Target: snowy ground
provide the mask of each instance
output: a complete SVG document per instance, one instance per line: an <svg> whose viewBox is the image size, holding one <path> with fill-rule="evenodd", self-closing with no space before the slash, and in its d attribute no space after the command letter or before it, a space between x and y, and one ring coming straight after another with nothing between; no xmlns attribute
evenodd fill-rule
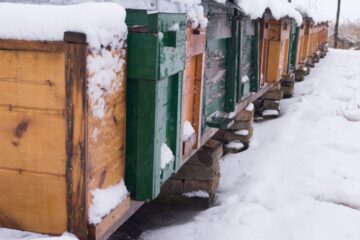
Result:
<svg viewBox="0 0 360 240"><path fill-rule="evenodd" d="M218 205L199 214L191 222L144 233L143 237L147 240L157 239L177 240L213 240L322 240L360 240L360 234L360 51L331 50L326 59L321 62L303 82L296 85L296 97L282 101L282 115L279 119L255 124L255 134L251 147L248 151L235 155L228 155L221 162L221 171L222 175L217 200Z"/></svg>
<svg viewBox="0 0 360 240"><path fill-rule="evenodd" d="M187 223L183 223L157 230L145 232L142 236L147 240L157 240L161 239L172 240L282 240L360 240L360 85L360 51L331 50L327 57L315 68L305 81L296 85L296 97L282 101L282 116L278 119L255 124L255 135L250 149L240 154L226 156L221 162L222 175L215 206L193 217L188 217ZM0 239L39 239L44 240L43 236L35 236L28 233L10 231L0 228ZM44 238L47 239L74 239L70 236L61 238ZM184 222L181 216L177 222Z"/></svg>

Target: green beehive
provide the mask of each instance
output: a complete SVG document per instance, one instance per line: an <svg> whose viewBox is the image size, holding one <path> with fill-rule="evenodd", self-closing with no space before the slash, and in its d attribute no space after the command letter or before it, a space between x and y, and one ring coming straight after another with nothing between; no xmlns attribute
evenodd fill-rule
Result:
<svg viewBox="0 0 360 240"><path fill-rule="evenodd" d="M126 161L126 184L133 198L140 200L149 200L154 198L159 194L161 185L174 173L178 170L180 158L182 83L185 58L185 42L186 14L156 13L150 14L145 10L127 10L127 24L129 29L128 42L128 70L127 93L127 126ZM169 163L172 154L174 158Z"/></svg>
<svg viewBox="0 0 360 240"><path fill-rule="evenodd" d="M217 128L226 128L231 125L232 120L227 118L225 114L235 111L237 105L259 87L258 78L258 33L257 22L242 14L240 10L232 3L228 2L224 5L211 0L203 1L206 14L209 20L207 31L206 58L204 91L203 100L204 105L203 112L203 132L206 132L208 127Z"/></svg>
<svg viewBox="0 0 360 240"><path fill-rule="evenodd" d="M228 7L210 0L203 2L205 13L209 21L207 29L206 55L204 75L203 106L203 126L202 131L205 132L208 127L221 128L227 127L231 122L222 115L225 113L226 89L232 88L235 92L236 65L237 65L235 53L230 56L230 53L233 53L230 49L236 46L236 41L232 37L232 22L234 18L234 7Z"/></svg>
<svg viewBox="0 0 360 240"><path fill-rule="evenodd" d="M299 31L300 29L297 25L296 21L292 19L291 22L290 38L289 49L289 54L288 71L288 75L296 70L297 59L298 49Z"/></svg>
<svg viewBox="0 0 360 240"><path fill-rule="evenodd" d="M258 65L258 53L259 43L258 24L256 20L251 20L249 16L241 15L240 22L240 68L239 66L240 75L239 73L240 92L237 99L239 102L249 96L252 92L256 92L259 88Z"/></svg>

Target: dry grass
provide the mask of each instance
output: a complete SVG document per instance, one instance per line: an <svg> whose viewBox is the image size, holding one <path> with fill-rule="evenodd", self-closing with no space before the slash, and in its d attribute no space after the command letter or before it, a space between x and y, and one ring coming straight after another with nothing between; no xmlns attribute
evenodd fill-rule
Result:
<svg viewBox="0 0 360 240"><path fill-rule="evenodd" d="M342 23L339 27L339 48L348 49L356 49L360 50L360 21L350 22L352 21L348 21L344 23ZM330 34L329 41L330 47L333 47L334 43L334 24L330 24Z"/></svg>

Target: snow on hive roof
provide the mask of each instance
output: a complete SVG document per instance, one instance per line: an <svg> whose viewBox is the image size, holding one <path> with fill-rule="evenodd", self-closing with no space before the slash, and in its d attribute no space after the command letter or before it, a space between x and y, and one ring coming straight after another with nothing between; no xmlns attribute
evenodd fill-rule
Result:
<svg viewBox="0 0 360 240"><path fill-rule="evenodd" d="M115 48L121 47L127 36L127 28L125 23L126 11L121 5L113 3L87 3L75 5L60 6L48 5L17 4L15 3L0 3L0 38L5 39L30 40L51 41L59 41L63 40L64 32L68 31L81 32L86 34L89 45L93 48L99 49L101 45L106 46L110 45Z"/></svg>
<svg viewBox="0 0 360 240"><path fill-rule="evenodd" d="M201 5L201 0L158 0L158 2L157 11L162 12L163 12L187 13L188 20L192 21L193 28L197 28L199 26L202 28L206 28L208 21L206 17L204 15L204 10L202 6Z"/></svg>
<svg viewBox="0 0 360 240"><path fill-rule="evenodd" d="M295 9L296 9L302 14L306 17L309 17L313 19L316 23L325 22L329 21L328 17L327 17L314 9L311 9L307 3L302 0L296 0L291 2Z"/></svg>
<svg viewBox="0 0 360 240"><path fill-rule="evenodd" d="M302 17L300 13L286 0L234 0L235 4L239 6L246 14L250 15L251 18L255 19L263 16L266 9L268 9L271 11L272 15L275 19L280 19L287 16L295 19L299 26L302 22Z"/></svg>

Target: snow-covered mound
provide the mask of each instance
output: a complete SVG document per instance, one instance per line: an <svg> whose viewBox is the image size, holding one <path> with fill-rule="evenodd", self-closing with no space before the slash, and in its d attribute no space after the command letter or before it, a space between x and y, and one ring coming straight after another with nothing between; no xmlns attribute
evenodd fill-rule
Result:
<svg viewBox="0 0 360 240"><path fill-rule="evenodd" d="M124 41L127 37L127 27L125 23L126 11L121 5L113 3L86 3L75 5L58 6L50 5L17 4L11 3L0 3L0 39L7 39L57 41L63 40L64 32L69 31L81 32L87 34L87 41L92 48L98 49L102 46L110 46L114 48L121 48Z"/></svg>
<svg viewBox="0 0 360 240"><path fill-rule="evenodd" d="M293 0L292 3L292 4L294 7L296 9L303 15L307 17L309 17L313 19L315 23L327 22L330 20L329 17L317 10L310 7L308 2L306 2L303 0Z"/></svg>
<svg viewBox="0 0 360 240"><path fill-rule="evenodd" d="M302 17L300 13L286 0L234 0L237 5L247 14L253 19L257 18L262 17L266 9L268 9L271 11L272 15L275 19L280 19L287 16L295 19L299 26L302 22Z"/></svg>
<svg viewBox="0 0 360 240"><path fill-rule="evenodd" d="M254 124L254 139L249 150L239 154L225 156L221 164L221 178L215 206L201 213L188 223L147 232L143 236L145 240L162 239L181 240L186 239L199 240L203 239L212 240L337 240L358 240L360 235L360 148L359 144L360 140L360 55L357 51L331 50L327 56L312 72L305 81L296 85L296 93L294 98L282 101L283 115L280 119Z"/></svg>

